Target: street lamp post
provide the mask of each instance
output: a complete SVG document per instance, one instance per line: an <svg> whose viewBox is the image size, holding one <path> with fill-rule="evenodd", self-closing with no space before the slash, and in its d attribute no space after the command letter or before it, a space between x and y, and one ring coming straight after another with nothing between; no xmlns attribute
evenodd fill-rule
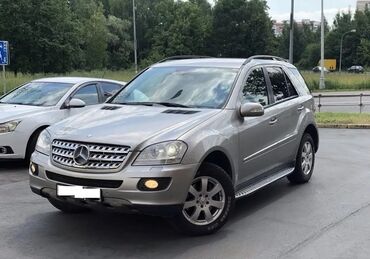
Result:
<svg viewBox="0 0 370 259"><path fill-rule="evenodd" d="M357 31L354 29L351 30L344 33L343 34L341 38L340 49L340 56L339 69L339 73L341 73L342 69L342 62L343 46L343 42L345 35L349 34L350 33L354 33Z"/></svg>
<svg viewBox="0 0 370 259"><path fill-rule="evenodd" d="M137 43L136 26L136 11L135 0L132 0L133 10L133 19L134 41L134 56L135 68L135 72L138 73L138 69L137 52Z"/></svg>
<svg viewBox="0 0 370 259"><path fill-rule="evenodd" d="M324 31L325 27L324 20L324 5L323 0L321 0L321 60L320 64L321 70L320 81L319 88L321 89L325 89L325 83L324 58L325 58L324 51Z"/></svg>
<svg viewBox="0 0 370 259"><path fill-rule="evenodd" d="M291 7L290 24L290 37L289 54L289 61L292 65L293 63L293 53L294 35L294 0L291 0Z"/></svg>

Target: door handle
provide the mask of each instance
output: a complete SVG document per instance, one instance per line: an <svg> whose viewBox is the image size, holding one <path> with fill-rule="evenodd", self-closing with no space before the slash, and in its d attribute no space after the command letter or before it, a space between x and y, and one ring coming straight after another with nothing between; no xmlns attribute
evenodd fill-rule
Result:
<svg viewBox="0 0 370 259"><path fill-rule="evenodd" d="M305 108L302 104L301 106L299 106L297 110L300 111L301 111Z"/></svg>
<svg viewBox="0 0 370 259"><path fill-rule="evenodd" d="M278 121L279 120L275 117L274 117L270 119L269 124L269 125L273 125L277 123Z"/></svg>

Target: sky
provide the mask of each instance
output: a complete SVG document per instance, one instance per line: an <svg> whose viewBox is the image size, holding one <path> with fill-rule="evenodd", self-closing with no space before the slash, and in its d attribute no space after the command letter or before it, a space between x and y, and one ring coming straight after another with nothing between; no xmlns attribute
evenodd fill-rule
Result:
<svg viewBox="0 0 370 259"><path fill-rule="evenodd" d="M321 13L321 0L295 0L295 20L299 21L303 19L309 19L317 21L320 21ZM342 11L346 12L350 9L354 12L356 8L356 0L324 0L324 14L329 23L332 24L334 18L337 13ZM270 8L269 13L272 19L276 19L277 21L288 20L290 16L291 0L267 0L268 5Z"/></svg>

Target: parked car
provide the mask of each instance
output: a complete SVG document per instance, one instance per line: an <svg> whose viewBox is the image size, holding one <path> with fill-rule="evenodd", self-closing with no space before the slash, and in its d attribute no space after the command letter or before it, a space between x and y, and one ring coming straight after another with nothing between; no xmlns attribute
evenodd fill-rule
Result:
<svg viewBox="0 0 370 259"><path fill-rule="evenodd" d="M316 73L320 73L321 71L321 67L319 66L317 66L313 68L312 71ZM329 73L330 71L325 67L323 68L325 73Z"/></svg>
<svg viewBox="0 0 370 259"><path fill-rule="evenodd" d="M35 147L37 139L41 131L53 123L58 122L72 115L74 115L91 108L95 105L102 103L109 97L124 86L124 82L109 80L89 78L64 77L58 78L48 78L36 80L25 84L15 89L4 96L0 97L0 159L29 159Z"/></svg>
<svg viewBox="0 0 370 259"><path fill-rule="evenodd" d="M265 56L256 56L246 59L200 58L188 59L172 58L156 64L147 69L130 82L104 105L49 127L40 134L30 167L30 186L33 192L48 199L53 206L66 213L86 212L98 206L127 210L147 214L167 217L178 230L191 235L200 235L213 233L224 225L232 210L236 198L244 197L285 176L293 183L304 183L309 181L314 169L315 153L318 149L319 139L314 117L314 100L297 68L277 57Z"/></svg>
<svg viewBox="0 0 370 259"><path fill-rule="evenodd" d="M352 66L346 70L350 73L364 73L364 68L361 66Z"/></svg>

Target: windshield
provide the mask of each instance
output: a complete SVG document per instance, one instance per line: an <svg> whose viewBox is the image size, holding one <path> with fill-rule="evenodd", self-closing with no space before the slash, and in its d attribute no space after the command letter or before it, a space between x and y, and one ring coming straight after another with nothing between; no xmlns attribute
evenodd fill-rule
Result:
<svg viewBox="0 0 370 259"><path fill-rule="evenodd" d="M134 80L113 99L109 102L117 104L130 104L141 105L139 104L150 105L159 104L167 106L189 107L208 108L221 108L225 104L230 92L235 78L239 69L223 68L189 67L161 67L159 68L150 68Z"/></svg>
<svg viewBox="0 0 370 259"><path fill-rule="evenodd" d="M38 106L52 106L56 105L59 101L74 84L61 83L43 82L32 82L27 84L26 84L11 92L7 95L0 99L0 103L13 104L27 105Z"/></svg>

